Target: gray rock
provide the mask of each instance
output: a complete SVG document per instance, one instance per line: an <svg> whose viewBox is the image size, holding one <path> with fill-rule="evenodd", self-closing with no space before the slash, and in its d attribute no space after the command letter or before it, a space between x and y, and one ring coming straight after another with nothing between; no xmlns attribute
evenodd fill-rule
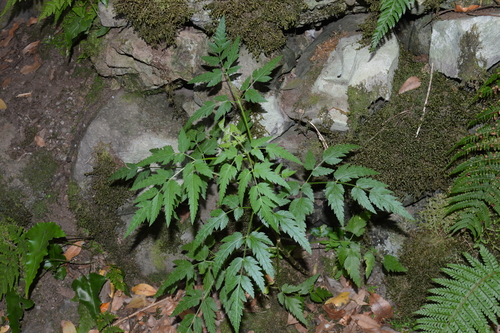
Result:
<svg viewBox="0 0 500 333"><path fill-rule="evenodd" d="M432 29L432 25L430 24L433 18L432 13L416 19L407 19L403 18L398 24L398 28L396 34L402 46L413 54L416 55L427 55L429 54Z"/></svg>
<svg viewBox="0 0 500 333"><path fill-rule="evenodd" d="M429 62L434 65L434 69L452 78L459 78L466 81L477 79L477 67L487 70L500 61L500 17L496 16L485 16L472 17L468 16L457 19L436 21L433 25L433 30L431 39L430 54Z"/></svg>
<svg viewBox="0 0 500 333"><path fill-rule="evenodd" d="M106 6L101 2L99 2L98 7L98 15L102 26L107 27L122 27L126 25L127 24L126 20L122 19L116 19L116 14L114 10L114 4L113 4L115 0L108 0L108 5Z"/></svg>
<svg viewBox="0 0 500 333"><path fill-rule="evenodd" d="M119 91L99 112L96 117L88 127L79 147L78 154L73 170L73 177L82 189L87 187L85 173L92 171L92 155L95 147L100 143L109 144L116 155L126 163L135 163L150 155L149 149L172 145L176 150L178 131L182 125L169 113L167 94L161 94L143 97Z"/></svg>
<svg viewBox="0 0 500 333"><path fill-rule="evenodd" d="M93 64L100 75L108 77L115 77L120 80L123 86L130 91L137 91L154 90L179 79L188 81L203 72L201 56L206 55L208 39L205 34L192 28L187 28L179 32L176 40L177 46L164 49L156 49L147 45L145 41L138 37L131 27L120 30L113 29L103 37L102 50L99 56L92 57Z"/></svg>

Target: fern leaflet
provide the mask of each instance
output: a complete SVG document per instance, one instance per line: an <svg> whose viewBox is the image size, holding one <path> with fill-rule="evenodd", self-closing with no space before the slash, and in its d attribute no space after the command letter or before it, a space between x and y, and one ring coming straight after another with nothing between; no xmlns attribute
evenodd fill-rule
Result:
<svg viewBox="0 0 500 333"><path fill-rule="evenodd" d="M429 290L433 295L427 298L434 302L424 305L417 313L424 317L417 319L417 328L429 333L436 332L491 332L490 323L497 325L500 314L500 267L496 259L485 247L481 246L479 251L483 262L468 254L464 254L470 265L452 264L442 270L451 278L441 278L433 280L443 287Z"/></svg>
<svg viewBox="0 0 500 333"><path fill-rule="evenodd" d="M406 10L408 8L410 8L414 1L412 0L382 0L381 2L380 15L378 20L377 25L372 37L371 47L371 51L374 51L377 46L382 38L386 35L388 31L394 27Z"/></svg>

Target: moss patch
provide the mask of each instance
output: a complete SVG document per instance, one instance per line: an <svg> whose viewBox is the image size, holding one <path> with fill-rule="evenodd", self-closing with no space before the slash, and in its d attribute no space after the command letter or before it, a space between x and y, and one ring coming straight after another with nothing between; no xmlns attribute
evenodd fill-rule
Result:
<svg viewBox="0 0 500 333"><path fill-rule="evenodd" d="M400 198L408 197L418 198L428 191L432 192L438 189L447 190L450 181L445 168L449 160L449 151L467 132L467 124L483 106L470 104L474 95L455 82L438 73L433 74L432 86L424 119L422 113L430 78L430 72L424 64L413 62L413 56L401 49L400 68L395 74L392 97L379 111L367 110L365 102L352 103L349 127L356 129L342 140L361 145L362 149L350 161L377 170L380 174L377 179L388 184ZM423 81L420 88L398 95L397 90L409 76L417 76ZM415 135L420 125L421 129L418 136ZM365 119L365 114L375 113Z"/></svg>
<svg viewBox="0 0 500 333"><path fill-rule="evenodd" d="M283 31L292 28L305 6L302 0L215 0L207 6L211 13L212 17L218 19L225 15L228 35L233 41L238 35L253 54L258 54L262 52L266 54L270 54L284 46L286 41Z"/></svg>
<svg viewBox="0 0 500 333"><path fill-rule="evenodd" d="M150 45L157 46L164 42L167 46L175 43L176 31L183 24L188 21L193 13L189 10L189 6L187 0L119 0L114 3L116 13L120 16L124 17L131 22L138 35L142 38Z"/></svg>

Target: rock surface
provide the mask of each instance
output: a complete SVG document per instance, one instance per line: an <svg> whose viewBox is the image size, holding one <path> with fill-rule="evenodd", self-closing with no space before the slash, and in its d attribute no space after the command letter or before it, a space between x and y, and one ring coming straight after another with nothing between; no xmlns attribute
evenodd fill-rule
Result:
<svg viewBox="0 0 500 333"><path fill-rule="evenodd" d="M500 61L500 17L487 15L474 17L466 16L458 19L442 20L434 22L430 50L430 57L429 62L434 65L434 69L452 78L459 78L467 81L477 79L478 67L487 70Z"/></svg>

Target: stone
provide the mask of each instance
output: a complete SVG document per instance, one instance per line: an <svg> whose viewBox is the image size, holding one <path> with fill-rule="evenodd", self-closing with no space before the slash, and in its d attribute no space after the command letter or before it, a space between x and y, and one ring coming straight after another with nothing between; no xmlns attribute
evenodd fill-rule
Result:
<svg viewBox="0 0 500 333"><path fill-rule="evenodd" d="M203 33L193 28L186 28L178 32L177 45L164 49L151 47L134 32L132 28L125 28L121 30L112 29L103 37L102 50L99 55L91 58L98 73L103 76L116 78L128 91L139 91L154 90L180 79L188 81L203 72L201 56L207 55L208 37Z"/></svg>
<svg viewBox="0 0 500 333"><path fill-rule="evenodd" d="M114 28L119 27L123 27L127 25L126 19L116 19L116 14L114 10L114 4L115 0L108 0L107 6L103 4L103 3L99 1L98 8L98 15L102 26Z"/></svg>
<svg viewBox="0 0 500 333"><path fill-rule="evenodd" d="M109 144L116 155L125 163L136 163L150 155L149 150L155 148L171 145L176 149L178 132L182 124L169 114L168 98L166 93L142 97L119 90L113 97L99 112L95 119L90 123L78 149L78 155L74 166L72 175L81 188L87 188L87 178L85 174L92 171L92 155L95 147L100 143Z"/></svg>
<svg viewBox="0 0 500 333"><path fill-rule="evenodd" d="M487 70L500 61L500 16L468 16L455 19L445 20L445 19L434 22L431 40L429 59L430 64L434 64L434 70L438 71L451 78L457 78L467 81L477 79L479 69ZM494 15L500 15L499 11Z"/></svg>

